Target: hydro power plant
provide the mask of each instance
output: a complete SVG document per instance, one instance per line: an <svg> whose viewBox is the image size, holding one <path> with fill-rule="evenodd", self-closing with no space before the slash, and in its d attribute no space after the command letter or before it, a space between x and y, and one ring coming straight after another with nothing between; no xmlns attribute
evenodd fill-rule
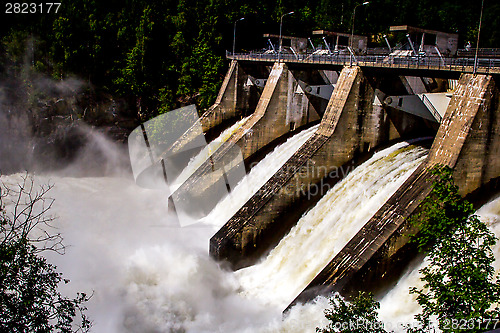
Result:
<svg viewBox="0 0 500 333"><path fill-rule="evenodd" d="M349 53L305 51L301 39L290 37L288 51L227 55L231 62L215 104L200 118L203 130L210 138L239 121L237 125L203 161L197 165L172 193L174 205L192 198L210 198L213 187L224 175L213 172L213 165L223 161L237 147L248 173L274 147L302 130L307 130L267 171L251 182L255 186L230 207L215 200L209 208L212 212L205 219L220 228L210 240L210 256L239 273L249 286L255 285L252 271L278 272L284 267L272 266L272 258L281 255L294 262L280 273L278 280L265 279L269 289L276 288L311 258L323 253L323 259L301 277L282 301L284 307L335 291L346 293L380 284L405 267L404 263L415 253L408 241L409 226L406 220L418 211L420 203L429 194L436 176L430 173L433 166L440 164L455 168L454 177L462 195L498 190L500 171L500 122L497 59L445 57L441 44L456 46L455 36L437 34L433 47L440 57L424 57L414 49L424 50L427 45L412 44L413 53L394 52L388 55L359 54L347 46ZM369 203L377 193L362 196L375 188L368 184L360 193L355 206L366 208L361 215L348 218L334 215L354 208L347 202L326 199L355 177L360 177L365 172L376 178L388 179L394 188L374 187L386 194L378 206ZM315 223L331 219L320 229L326 240L303 247L312 232L319 227ZM168 152L176 154L189 144L192 134L190 128L173 145ZM369 171L378 154L397 155L380 169ZM305 220L312 224L301 235L301 241L293 241ZM412 144L400 153L393 144L405 141ZM319 205L327 206L326 213L315 213ZM327 237L346 239L341 244ZM232 166L225 165L225 173L231 173ZM344 225L351 225L350 232L344 231ZM404 160L397 160L397 156L407 156ZM391 146L393 151L388 153L385 149ZM260 287L254 292L266 292Z"/></svg>

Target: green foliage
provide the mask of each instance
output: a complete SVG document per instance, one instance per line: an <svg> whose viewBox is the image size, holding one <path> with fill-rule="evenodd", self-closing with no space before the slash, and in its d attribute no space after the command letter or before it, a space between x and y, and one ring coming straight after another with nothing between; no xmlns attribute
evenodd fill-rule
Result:
<svg viewBox="0 0 500 333"><path fill-rule="evenodd" d="M500 281L496 278L493 266L494 257L491 247L495 245L496 239L488 227L472 214L474 210L471 204L458 195L458 189L453 182L451 169L444 167L438 167L433 172L441 177L434 185L431 197L424 202L420 225L422 229L419 243L423 248L430 249L428 256L429 265L421 270L422 280L425 283L423 289L412 288L411 293L417 294L417 300L424 311L415 317L423 326L408 332L425 332L429 331L430 316L436 316L439 323L439 328L444 332L457 332L457 323L466 326L468 332L485 332L485 325L480 326L483 320L500 317L500 310L497 303L500 298Z"/></svg>
<svg viewBox="0 0 500 333"><path fill-rule="evenodd" d="M173 93L169 88L165 87L159 89L158 94L159 107L158 108L158 114L163 114L170 111L175 109L176 107L175 103L173 102L175 98Z"/></svg>
<svg viewBox="0 0 500 333"><path fill-rule="evenodd" d="M422 289L411 288L410 293L417 294L417 300L423 311L415 317L421 326L405 328L407 332L435 332L431 320L437 319L439 329L444 332L456 332L460 330L470 332L483 332L492 328L495 323L489 322L500 317L500 310L498 302L500 298L500 282L492 265L495 259L491 248L496 244L496 239L488 227L475 216L473 206L459 195L458 189L453 180L453 170L443 166L436 166L432 172L437 179L428 198L423 201L421 214L411 220L422 230L411 239L427 254L428 265L420 271L424 285ZM316 328L319 333L341 332L385 332L377 317L378 303L369 295L361 294L350 303L344 301L340 295L336 294L330 300L332 308L325 310L325 316L331 321L326 329ZM363 322L366 325L355 325Z"/></svg>
<svg viewBox="0 0 500 333"><path fill-rule="evenodd" d="M377 311L380 306L378 302L374 300L372 294L360 292L359 295L350 302L345 301L343 297L337 293L331 296L330 300L331 308L325 310L325 316L330 322L326 328L316 328L316 332L321 333L346 332L357 333L373 333L386 332L381 321L378 320L378 315Z"/></svg>
<svg viewBox="0 0 500 333"><path fill-rule="evenodd" d="M62 279L62 274L57 272L55 266L47 262L46 259L36 254L36 248L25 239L21 238L0 246L0 330L4 332L73 332L74 318L80 314L82 318L79 331L87 331L90 327L90 323L83 313L86 309L82 304L88 300L87 295L83 293L72 299L62 296L58 290L60 282L68 283L70 281Z"/></svg>
<svg viewBox="0 0 500 333"><path fill-rule="evenodd" d="M3 62L19 65L26 61L25 56L29 52L28 39L34 37L36 41L32 59L36 68L56 78L76 74L112 94L119 94L127 98L148 119L164 111L166 107L175 108L195 102L200 110L206 109L214 101L226 67L224 63L225 51L232 48L233 22L241 17L246 17L237 27L237 50L262 49L266 44L263 33L278 33L281 14L294 10L295 14L286 17L283 27L284 35L308 36L314 28L350 33L353 8L362 1L299 0L282 0L275 2L260 0L176 0L148 1L142 0L112 1L74 0L62 4L57 14L8 15L0 28ZM458 32L460 36L459 47L469 40L475 44L481 2L461 0L440 2L403 0L382 0L357 8L355 34L380 35L388 32L390 25L404 24L451 32ZM500 4L486 1L480 47L498 47L500 43Z"/></svg>
<svg viewBox="0 0 500 333"><path fill-rule="evenodd" d="M50 226L51 218L47 218L46 214L52 203L43 197L51 187L42 187L40 192L34 192L33 181L26 177L17 190L10 189L4 186L0 194L0 332L86 332L91 328L91 323L83 312L87 309L83 304L88 301L89 297L83 293L72 299L62 296L58 289L60 284L69 282L58 273L55 266L49 263L39 253L45 250L62 251L60 234L52 235L45 230ZM4 205L4 199L13 197L14 210L11 215L7 214Z"/></svg>
<svg viewBox="0 0 500 333"><path fill-rule="evenodd" d="M121 75L115 79L115 83L119 86L123 87L123 92L138 96L143 96L145 92L149 90L149 84L147 78L145 61L146 57L147 47L149 43L150 37L154 24L150 19L151 15L151 10L147 5L143 11L140 20L135 32L136 40L135 44L126 56L124 67L120 69Z"/></svg>
<svg viewBox="0 0 500 333"><path fill-rule="evenodd" d="M15 31L9 35L4 38L2 43L3 48L12 62L20 64L24 61L24 58L26 54L26 43L28 40L28 34L24 31Z"/></svg>
<svg viewBox="0 0 500 333"><path fill-rule="evenodd" d="M464 226L469 216L474 213L474 208L472 204L462 198L458 192L458 188L455 184L453 178L453 169L443 166L437 166L430 172L439 178L434 183L431 193L423 202L421 206L421 212L412 217L411 222L418 227L419 231L418 237L413 237L412 241L417 242L419 248L423 251L430 249L437 241L445 238L451 234L455 228Z"/></svg>

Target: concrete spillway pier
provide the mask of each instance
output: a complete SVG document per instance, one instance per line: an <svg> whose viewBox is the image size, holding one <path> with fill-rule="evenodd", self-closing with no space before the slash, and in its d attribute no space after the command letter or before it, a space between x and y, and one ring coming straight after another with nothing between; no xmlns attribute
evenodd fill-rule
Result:
<svg viewBox="0 0 500 333"><path fill-rule="evenodd" d="M220 198L216 198L211 190L222 178L222 174L214 171L214 165L223 167L231 179L231 168L226 161L234 161L236 154L241 154L241 158L246 162L256 153L296 129L315 122L320 119L318 106L314 106L308 98L298 97L296 93L291 94L290 91L295 91L299 88L300 72L292 73L284 63L275 63L267 79L254 112L211 156L208 160L203 163L175 192L172 196L175 204L187 207L190 201L203 202L205 212L209 212Z"/></svg>
<svg viewBox="0 0 500 333"><path fill-rule="evenodd" d="M359 67L345 67L340 75L317 132L305 143L297 151L271 178L210 240L210 255L217 259L229 262L232 268L236 269L253 264L285 235L308 207L300 203L308 200L312 191L325 192L329 187L328 180L335 173L334 179L341 173L345 175L353 165L349 164L357 154L404 135L414 129L407 124L409 119L400 114L393 123L377 101L379 98L377 90Z"/></svg>
<svg viewBox="0 0 500 333"><path fill-rule="evenodd" d="M197 122L178 139L168 150L168 155L174 155L184 150L186 146L204 132L207 139L210 140L218 134L225 127L246 115L252 112L260 96L260 90L249 86L246 83L252 75L258 75L254 72L263 73L259 75L267 75L270 73L265 66L261 66L257 71L250 71L236 61L232 61L224 79L214 104L200 116L199 123Z"/></svg>
<svg viewBox="0 0 500 333"><path fill-rule="evenodd" d="M427 159L383 206L332 260L295 300L292 304L310 300L319 294L326 294L333 291L342 292L347 285L362 282L353 280L375 267L382 261L390 260L405 244L407 239L403 237L407 224L407 218L417 211L422 200L430 194L435 176L430 171L434 165L439 164L455 168L455 179L462 194L470 193L491 180L500 177L500 114L498 108L498 91L491 76L466 74L462 76L434 141Z"/></svg>
<svg viewBox="0 0 500 333"><path fill-rule="evenodd" d="M238 92L247 88L237 88L240 75L259 92L253 113L179 188L173 195L174 201L189 203L191 198L209 198L214 184L223 176L214 172L214 167L238 153L246 163L297 129L321 119L320 127L292 156L237 212L210 240L210 255L220 261L227 262L233 270L252 265L277 244L295 224L301 215L359 162L375 149L397 140L431 135L435 137L428 157L384 205L313 280L294 302L301 302L334 290L345 292L355 283L384 274L383 269L389 267L406 245L407 218L417 211L422 200L430 193L434 177L430 171L435 164L443 164L455 168L455 177L462 194L470 193L500 176L500 124L498 108L499 93L492 76L463 74L447 107L440 110L439 117L418 117L419 112L406 109L405 103L387 102L387 98L393 96L403 99L410 95L446 92L446 80L440 78L416 80L392 69L387 71L345 66L335 82L329 80L325 72L333 73L332 68L306 68L295 64L275 63L268 71L268 79L255 79L266 70L252 70L249 64L244 65L233 62L214 106L201 118L204 130L217 127L230 119L241 117L241 105L247 103L250 95ZM335 87L326 101L319 88L332 88L334 82ZM206 212L221 198L215 198ZM181 147L183 139L173 147Z"/></svg>
<svg viewBox="0 0 500 333"><path fill-rule="evenodd" d="M281 206L285 205L284 201L290 202L294 195L293 189L291 195L285 192L287 182L294 185L297 183L292 179L296 174L297 181L305 183L314 179L300 179L299 172L302 166L316 154L329 138L338 123L339 117L347 102L349 94L353 103L356 95L352 93L353 89L359 89L358 68L344 70L341 74L333 95L330 100L325 116L318 130L278 171L210 240L210 255L217 259L229 261L234 268L243 267L253 261L266 250L267 246L262 246L269 243L271 237L275 241L280 239L289 228L272 222L274 217L283 211L278 210L279 203L265 207L268 202L274 198L278 199L280 190L282 199ZM260 211L260 220L255 216ZM324 121L333 122L333 124L326 124ZM354 86L357 80L357 87Z"/></svg>

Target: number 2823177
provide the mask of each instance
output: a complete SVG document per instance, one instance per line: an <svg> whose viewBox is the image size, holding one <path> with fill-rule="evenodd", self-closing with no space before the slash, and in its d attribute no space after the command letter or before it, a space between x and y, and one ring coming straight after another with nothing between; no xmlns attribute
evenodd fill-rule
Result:
<svg viewBox="0 0 500 333"><path fill-rule="evenodd" d="M22 14L51 13L57 13L62 3L45 3L5 3L5 14Z"/></svg>

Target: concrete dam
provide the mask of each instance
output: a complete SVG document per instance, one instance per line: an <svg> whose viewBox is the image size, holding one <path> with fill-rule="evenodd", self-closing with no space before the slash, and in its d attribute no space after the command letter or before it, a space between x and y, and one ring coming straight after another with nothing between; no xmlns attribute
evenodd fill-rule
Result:
<svg viewBox="0 0 500 333"><path fill-rule="evenodd" d="M204 212L210 212L222 198L213 196L215 184L226 176L213 172L213 166L220 162L229 176L236 167L225 163L239 153L247 171L279 144L304 129L310 131L267 179L235 212L210 240L210 255L231 269L245 271L265 258L315 205L335 186L363 172L363 168L376 162L377 152L403 141L429 148L425 155L420 151L409 152L413 161L405 166L406 176L377 210L367 212L369 217L338 251L332 252L325 263L287 303L306 302L318 295L337 291L348 294L381 280L389 270L402 265L409 252L407 218L416 212L421 202L430 192L434 178L430 171L438 163L455 169L455 179L462 195L479 192L486 188L499 189L500 171L500 127L499 94L496 74L461 73L458 69L448 70L382 67L241 59L233 59L214 105L201 116L200 121L207 137L212 138L239 121L222 144L210 154L172 194L173 202L188 202L193 198L206 198ZM194 132L188 129L170 149L171 153L179 152L191 141ZM339 202L333 209L344 210L347 204ZM400 171L393 174L388 170L385 177L395 177ZM391 148L386 157L391 158L396 148ZM323 233L340 232L333 228Z"/></svg>

